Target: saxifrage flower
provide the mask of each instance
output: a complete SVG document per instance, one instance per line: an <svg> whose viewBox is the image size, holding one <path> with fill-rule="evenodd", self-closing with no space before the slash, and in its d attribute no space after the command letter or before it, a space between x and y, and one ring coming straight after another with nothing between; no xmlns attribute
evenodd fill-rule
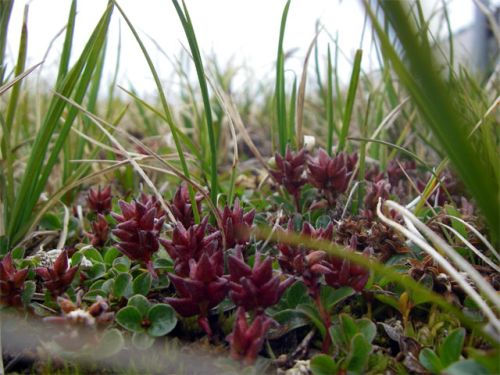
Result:
<svg viewBox="0 0 500 375"><path fill-rule="evenodd" d="M52 266L53 267L40 267L35 269L36 274L44 280L44 285L51 293L55 297L63 294L70 286L78 269L78 266L69 267L69 263L67 250L63 250L57 258Z"/></svg>
<svg viewBox="0 0 500 375"><path fill-rule="evenodd" d="M237 306L243 307L246 311L255 310L259 313L263 313L264 309L277 303L288 286L294 282L294 278L288 278L282 282L279 274L273 275L272 264L272 259L267 255L263 260L260 254L256 251L253 269L245 263L241 250L238 248L235 255L228 255L229 280L230 290L229 296Z"/></svg>

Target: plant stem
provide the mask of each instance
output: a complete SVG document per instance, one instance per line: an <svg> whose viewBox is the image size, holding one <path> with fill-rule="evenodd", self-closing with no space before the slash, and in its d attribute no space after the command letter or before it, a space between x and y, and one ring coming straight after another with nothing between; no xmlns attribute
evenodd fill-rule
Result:
<svg viewBox="0 0 500 375"><path fill-rule="evenodd" d="M331 339L329 331L329 327L331 326L331 322L330 315L327 310L324 306L322 302L320 296L320 292L315 293L314 300L324 325L326 329L325 332L325 337L323 338L322 351L323 353L328 354L330 350L331 343Z"/></svg>

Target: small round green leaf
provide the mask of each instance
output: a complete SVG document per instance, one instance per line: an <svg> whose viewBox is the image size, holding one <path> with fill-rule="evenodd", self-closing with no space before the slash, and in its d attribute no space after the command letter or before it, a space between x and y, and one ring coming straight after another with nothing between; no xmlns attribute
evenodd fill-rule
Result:
<svg viewBox="0 0 500 375"><path fill-rule="evenodd" d="M124 296L127 289L131 283L132 279L132 276L128 273L120 273L115 277L112 291L114 296L118 298L120 298Z"/></svg>
<svg viewBox="0 0 500 375"><path fill-rule="evenodd" d="M146 316L147 313L151 306L150 302L147 299L147 298L142 295L135 295L129 299L128 302L128 306L132 306L136 307L141 314L141 316Z"/></svg>
<svg viewBox="0 0 500 375"><path fill-rule="evenodd" d="M119 250L114 247L109 247L105 252L103 257L104 261L107 265L112 265L112 262L121 254Z"/></svg>
<svg viewBox="0 0 500 375"><path fill-rule="evenodd" d="M129 258L125 257L124 255L113 260L112 264L114 269L118 271L119 272L128 272L130 268L131 263Z"/></svg>
<svg viewBox="0 0 500 375"><path fill-rule="evenodd" d="M121 309L117 314L115 319L121 326L130 331L135 332L141 332L145 330L142 326L142 315L136 307L132 306L128 306Z"/></svg>
<svg viewBox="0 0 500 375"><path fill-rule="evenodd" d="M174 310L171 306L164 304L158 304L151 307L148 312L148 317L151 323L151 324L147 331L150 336L157 337L164 336L174 329L177 323L177 318Z"/></svg>
<svg viewBox="0 0 500 375"><path fill-rule="evenodd" d="M360 374L362 373L368 363L369 355L372 349L372 346L360 332L352 338L350 346L351 346L350 352L346 360L347 364L347 370Z"/></svg>
<svg viewBox="0 0 500 375"><path fill-rule="evenodd" d="M356 324L358 328L358 331L364 336L368 343L372 343L372 342L376 335L377 331L376 326L371 320L364 318L356 320Z"/></svg>
<svg viewBox="0 0 500 375"><path fill-rule="evenodd" d="M84 256L90 261L94 264L97 263L104 263L104 261L100 252L93 248L89 248L85 250L84 251Z"/></svg>
<svg viewBox="0 0 500 375"><path fill-rule="evenodd" d="M97 296L102 296L100 297L106 298L107 297L107 293L104 291L100 289L95 289L88 292L83 296L83 300L93 302L95 302Z"/></svg>
<svg viewBox="0 0 500 375"><path fill-rule="evenodd" d="M419 356L419 360L422 365L429 371L433 373L440 373L440 372L443 368L441 361L437 356L435 352L429 348L425 348L420 351Z"/></svg>
<svg viewBox="0 0 500 375"><path fill-rule="evenodd" d="M136 277L133 282L133 293L136 294L141 294L145 296L149 293L150 287L151 287L152 279L151 275L149 273L145 272Z"/></svg>
<svg viewBox="0 0 500 375"><path fill-rule="evenodd" d="M104 264L100 263L96 263L89 269L84 272L88 275L89 280L95 280L103 276L106 272L106 268Z"/></svg>
<svg viewBox="0 0 500 375"><path fill-rule="evenodd" d="M337 365L331 356L324 354L320 354L313 357L310 362L310 367L314 375L329 375L337 373Z"/></svg>
<svg viewBox="0 0 500 375"><path fill-rule="evenodd" d="M448 375L468 375L472 374L477 375L486 375L490 373L484 366L474 360L470 359L468 360L464 360L454 363L450 366L444 369L443 372Z"/></svg>
<svg viewBox="0 0 500 375"><path fill-rule="evenodd" d="M445 339L440 347L439 346L438 353L443 367L449 367L452 363L457 362L460 358L465 338L466 333L464 328L457 328L451 332Z"/></svg>

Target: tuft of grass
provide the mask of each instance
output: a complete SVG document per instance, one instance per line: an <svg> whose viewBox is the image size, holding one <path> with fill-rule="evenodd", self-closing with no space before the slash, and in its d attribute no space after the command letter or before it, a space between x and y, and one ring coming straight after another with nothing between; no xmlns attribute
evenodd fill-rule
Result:
<svg viewBox="0 0 500 375"><path fill-rule="evenodd" d="M484 133L476 134L469 140L467 136L471 130L471 124L465 123L456 101L449 94L453 91L451 83L444 80L436 65L437 60L430 46L427 33L417 30L415 23L408 15L410 10L404 2L384 1L379 2L387 19L395 31L395 35L404 52L403 56L397 52L370 5L366 0L364 3L379 41L384 57L390 62L404 87L408 90L426 124L437 139L460 177L480 207L489 224L490 232L496 242L499 238L500 222L499 215L500 211L499 200L500 166L496 155L494 158L489 150L496 149L494 145L496 137L490 128L484 129Z"/></svg>
<svg viewBox="0 0 500 375"><path fill-rule="evenodd" d="M14 202L5 202L13 205L5 210L8 215L5 221L8 225L6 233L6 246L2 249L3 251L19 242L27 232L32 222L36 205L46 185L49 176L57 164L60 152L63 146L76 117L77 111L70 108L62 125L60 119L63 112L67 107L66 102L57 95L53 95L47 111L44 116L40 130L36 135L35 139L30 151L28 162L21 181L15 190L16 194ZM56 86L56 91L65 97L73 97L75 101L81 102L85 96L96 66L96 62L103 48L113 8L113 4L109 4L88 40L81 54L72 68ZM53 147L48 147L57 129L58 134L54 141ZM63 48L70 48L66 44Z"/></svg>

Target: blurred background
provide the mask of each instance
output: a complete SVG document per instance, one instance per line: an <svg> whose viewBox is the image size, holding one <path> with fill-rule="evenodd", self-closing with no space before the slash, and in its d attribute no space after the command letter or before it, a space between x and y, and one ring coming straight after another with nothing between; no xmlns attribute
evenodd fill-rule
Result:
<svg viewBox="0 0 500 375"><path fill-rule="evenodd" d="M255 0L251 1L221 0L186 0L203 55L207 59L215 59L218 65L225 68L229 66L244 72L236 77L241 81L273 79L280 20L285 0ZM371 32L360 1L293 0L290 8L284 44L288 56L286 67L289 75L300 74L305 55L318 27L325 27L318 40L318 50L325 55L327 43L333 46L338 43L340 55L337 63L340 77L347 81L350 74L354 52L359 47L364 49L363 68L366 72L376 70L378 63L372 45ZM29 6L28 23L28 67L45 59L45 63L39 74L49 81L55 76L63 39L61 32L65 26L71 0L42 0L20 1L15 2L10 28L7 53L13 67L17 52L20 32L25 6ZM166 0L120 0L119 3L141 34L168 90L175 91L178 83L174 77L173 60L181 58L186 44L181 26L171 2ZM444 5L448 5L451 29L455 36L457 61L481 69L493 47L487 44L488 32L485 19L474 0L423 0L424 9L429 15L436 14L434 25L435 39L446 43L448 30L441 11ZM118 83L127 88L132 86L141 95L154 94L155 86L144 58L130 32L116 11L109 32L108 49L104 76L109 82L118 69ZM107 0L85 0L78 3L74 57L78 54L107 4ZM488 4L498 8L499 0L490 0Z"/></svg>

